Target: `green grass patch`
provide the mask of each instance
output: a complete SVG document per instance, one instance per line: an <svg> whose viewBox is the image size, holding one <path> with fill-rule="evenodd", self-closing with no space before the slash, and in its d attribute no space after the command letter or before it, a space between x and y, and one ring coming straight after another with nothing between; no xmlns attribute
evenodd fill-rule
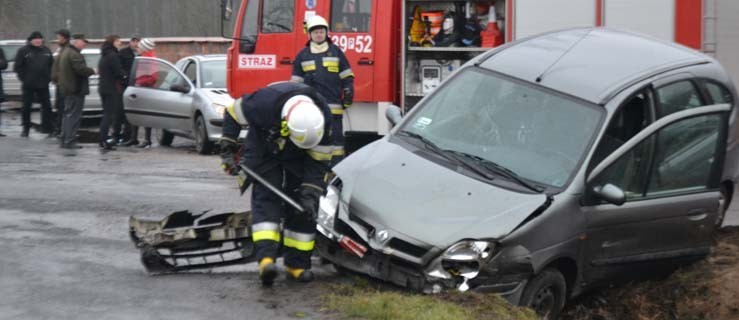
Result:
<svg viewBox="0 0 739 320"><path fill-rule="evenodd" d="M467 293L449 293L434 295L411 294L403 292L375 289L360 284L359 286L339 285L332 286L329 293L322 297L324 307L330 311L339 313L341 318L375 320L391 319L396 320L409 320L422 319L426 320L507 319L536 319L534 312L529 309L513 306L497 295L491 294Z"/></svg>

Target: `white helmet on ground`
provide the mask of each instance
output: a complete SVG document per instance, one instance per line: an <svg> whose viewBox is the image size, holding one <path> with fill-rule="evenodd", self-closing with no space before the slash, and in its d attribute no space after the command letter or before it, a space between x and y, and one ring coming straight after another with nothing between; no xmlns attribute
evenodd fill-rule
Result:
<svg viewBox="0 0 739 320"><path fill-rule="evenodd" d="M322 17L317 15L315 15L308 20L306 24L307 31L310 33L313 29L318 27L322 27L326 28L327 31L328 29L328 24L326 20Z"/></svg>
<svg viewBox="0 0 739 320"><path fill-rule="evenodd" d="M303 149L310 149L319 144L323 137L324 133L324 116L319 108L310 97L303 95L296 95L287 100L282 109L282 119L286 122L289 133L290 140L297 146Z"/></svg>

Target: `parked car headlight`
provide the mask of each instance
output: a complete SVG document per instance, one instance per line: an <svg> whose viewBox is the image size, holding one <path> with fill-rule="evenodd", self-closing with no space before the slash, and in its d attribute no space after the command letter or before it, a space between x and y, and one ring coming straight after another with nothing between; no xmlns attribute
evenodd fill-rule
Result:
<svg viewBox="0 0 739 320"><path fill-rule="evenodd" d="M330 185L329 184L326 194L320 198L318 215L317 222L320 225L327 226L325 227L333 228L335 218L338 210L340 191L336 186Z"/></svg>
<svg viewBox="0 0 739 320"><path fill-rule="evenodd" d="M216 113L222 116L223 116L224 112L225 112L226 106L221 104L216 103L212 103L211 106Z"/></svg>

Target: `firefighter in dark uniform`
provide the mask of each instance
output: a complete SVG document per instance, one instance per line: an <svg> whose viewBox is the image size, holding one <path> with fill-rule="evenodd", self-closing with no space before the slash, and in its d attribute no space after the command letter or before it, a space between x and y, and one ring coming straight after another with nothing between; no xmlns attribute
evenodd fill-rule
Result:
<svg viewBox="0 0 739 320"><path fill-rule="evenodd" d="M305 23L310 39L305 47L298 54L294 62L291 81L306 84L316 89L328 102L333 117L331 135L334 141L333 159L332 165L338 163L344 156L343 114L345 109L352 105L354 94L354 75L344 54L336 45L332 44L327 35L328 31L328 25L325 19L319 16L314 16Z"/></svg>
<svg viewBox="0 0 739 320"><path fill-rule="evenodd" d="M239 163L256 172L273 185L283 190L306 209L304 214L285 204L281 198L259 183L254 183L252 193L252 237L255 244L255 253L259 263L260 279L264 285L269 286L277 275L275 260L282 244L285 268L292 279L305 282L313 280L310 257L314 248L315 224L319 200L324 191L332 157L331 136L327 133L331 127L331 114L328 106L320 95L312 88L304 84L285 82L271 85L239 99L224 114L223 136L221 140L222 167L228 174L237 175ZM241 129L248 124L248 133L240 151L237 141ZM284 220L284 233L280 234L280 223ZM239 181L240 185L249 182Z"/></svg>

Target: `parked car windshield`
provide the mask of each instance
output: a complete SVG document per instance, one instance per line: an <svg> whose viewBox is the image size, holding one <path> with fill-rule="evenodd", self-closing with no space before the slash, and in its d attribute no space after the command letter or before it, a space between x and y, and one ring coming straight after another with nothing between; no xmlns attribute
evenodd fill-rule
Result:
<svg viewBox="0 0 739 320"><path fill-rule="evenodd" d="M97 53L85 53L83 55L87 66L91 68L97 68L98 66L99 61L101 57L101 54Z"/></svg>
<svg viewBox="0 0 739 320"><path fill-rule="evenodd" d="M202 63L201 71L202 75L202 88L226 88L226 60L219 60L217 61L207 61Z"/></svg>
<svg viewBox="0 0 739 320"><path fill-rule="evenodd" d="M2 49L7 61L10 62L14 61L17 52L23 45L17 44L19 45L13 45L7 44L9 45L4 45L0 46Z"/></svg>
<svg viewBox="0 0 739 320"><path fill-rule="evenodd" d="M400 130L410 132L409 136L419 135L437 146L439 150L448 150L456 156L462 155L483 165L485 169L495 168L499 171L513 171L517 177L542 185L561 187L567 184L590 145L603 114L601 108L573 98L569 98L537 87L510 80L494 73L476 68L466 68L421 104Z"/></svg>

